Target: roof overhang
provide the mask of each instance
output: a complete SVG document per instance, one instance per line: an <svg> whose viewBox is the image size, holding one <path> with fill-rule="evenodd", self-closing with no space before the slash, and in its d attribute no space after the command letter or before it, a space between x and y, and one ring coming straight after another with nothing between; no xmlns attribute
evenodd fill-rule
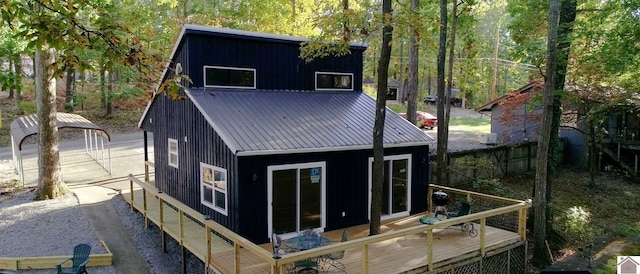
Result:
<svg viewBox="0 0 640 274"><path fill-rule="evenodd" d="M22 150L22 144L27 137L38 134L39 128L38 118L36 114L30 114L32 115L22 116L17 118L11 123L10 128L11 136L17 145L18 150ZM99 131L103 132L110 142L110 136L104 129L80 115L68 113L56 113L56 124L59 129L65 128L88 129Z"/></svg>

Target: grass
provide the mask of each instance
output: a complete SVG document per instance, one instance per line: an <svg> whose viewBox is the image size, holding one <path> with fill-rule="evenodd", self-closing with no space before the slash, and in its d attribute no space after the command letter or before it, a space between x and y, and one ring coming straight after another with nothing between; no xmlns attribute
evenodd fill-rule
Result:
<svg viewBox="0 0 640 274"><path fill-rule="evenodd" d="M449 124L449 129L454 130L469 131L483 133L489 133L491 130L491 124L490 120L486 119L477 118L461 117L451 117Z"/></svg>
<svg viewBox="0 0 640 274"><path fill-rule="evenodd" d="M605 265L595 266L599 269L597 273L615 273L616 255L640 255L640 244L637 237L640 233L640 209L640 189L640 185L627 180L620 174L614 172L604 173L597 176L594 184L590 183L588 172L582 172L566 168L559 170L554 174L551 187L552 191L551 207L553 212L553 228L567 240L566 245L551 247L558 252L554 253L559 257L564 253L573 253L580 247L605 239L610 241L615 240L627 240L635 237L634 242L621 252L609 254L611 258ZM504 196L519 199L526 199L531 197L535 174L531 173L500 179L501 187L506 189ZM576 211L581 212L577 218Z"/></svg>

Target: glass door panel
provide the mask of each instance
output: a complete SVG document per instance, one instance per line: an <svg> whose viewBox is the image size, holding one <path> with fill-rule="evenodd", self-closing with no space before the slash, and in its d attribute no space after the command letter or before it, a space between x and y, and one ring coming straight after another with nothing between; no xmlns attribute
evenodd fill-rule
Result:
<svg viewBox="0 0 640 274"><path fill-rule="evenodd" d="M307 228L316 228L321 227L321 184L322 180L321 175L321 167L310 168L300 169L300 204L299 216L300 224L300 230Z"/></svg>
<svg viewBox="0 0 640 274"><path fill-rule="evenodd" d="M297 209L297 169L291 169L289 170L279 170L273 171L273 201L272 205L273 209L273 225L274 233L280 234L292 232L297 232L297 226L296 217Z"/></svg>
<svg viewBox="0 0 640 274"><path fill-rule="evenodd" d="M386 215L390 214L389 207L391 190L389 186L388 169L389 171L389 161L387 160L388 161L384 161L384 172L382 197L381 208L381 213L382 215Z"/></svg>
<svg viewBox="0 0 640 274"><path fill-rule="evenodd" d="M394 160L393 165L391 171L392 195L392 213L396 213L406 211L408 210L407 205L407 189L408 185L407 168L407 160Z"/></svg>

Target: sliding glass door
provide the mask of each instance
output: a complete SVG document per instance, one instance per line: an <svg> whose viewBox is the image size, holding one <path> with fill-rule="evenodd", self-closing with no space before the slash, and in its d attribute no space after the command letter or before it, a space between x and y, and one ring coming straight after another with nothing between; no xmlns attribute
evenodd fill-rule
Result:
<svg viewBox="0 0 640 274"><path fill-rule="evenodd" d="M381 218L385 219L390 218L404 216L408 215L410 210L410 183L411 179L410 177L411 171L410 163L411 155L396 155L394 156L385 156L384 161L384 174L381 209ZM373 169L373 158L369 158L369 188L371 189L373 178L372 179ZM371 208L371 197L369 197L369 208Z"/></svg>
<svg viewBox="0 0 640 274"><path fill-rule="evenodd" d="M268 174L269 202L271 206L269 208L269 223L272 230L270 233L282 234L295 233L306 228L324 228L324 214L325 162L311 163L288 165L272 166L268 167Z"/></svg>

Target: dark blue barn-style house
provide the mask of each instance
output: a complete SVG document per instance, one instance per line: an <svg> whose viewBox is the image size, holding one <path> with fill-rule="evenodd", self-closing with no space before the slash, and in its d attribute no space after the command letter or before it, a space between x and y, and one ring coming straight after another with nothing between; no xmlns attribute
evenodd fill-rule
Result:
<svg viewBox="0 0 640 274"><path fill-rule="evenodd" d="M158 189L255 243L267 243L273 232L285 237L305 228L316 228L325 231L369 223L372 164L372 145L375 114L375 99L362 92L362 74L364 45L352 44L348 56L326 57L307 63L299 57L302 38L185 24L161 80L173 79L177 70L193 80L183 91L184 99L174 100L161 93L155 94L138 124L144 131L153 133L155 184ZM433 139L395 113L388 110L384 130L385 170L383 218L399 217L427 210L428 145Z"/></svg>

